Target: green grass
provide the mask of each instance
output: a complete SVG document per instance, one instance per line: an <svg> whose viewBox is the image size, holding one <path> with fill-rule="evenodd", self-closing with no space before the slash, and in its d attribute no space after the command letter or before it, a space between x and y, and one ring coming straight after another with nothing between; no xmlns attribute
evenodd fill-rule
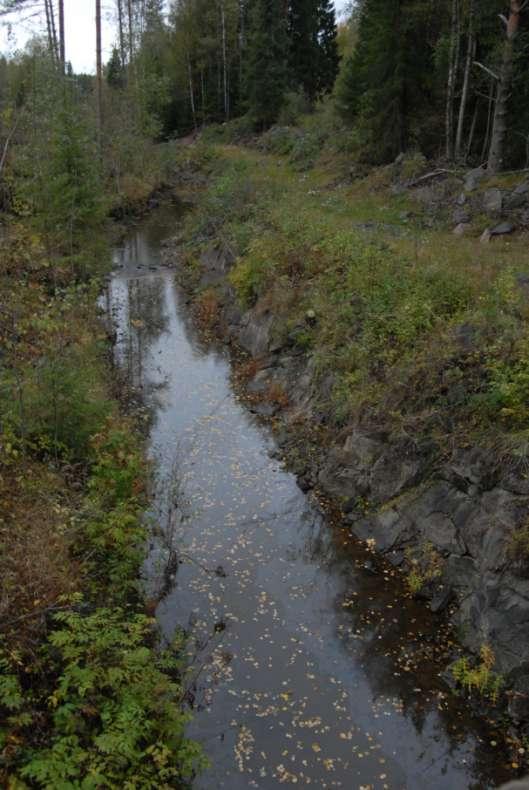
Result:
<svg viewBox="0 0 529 790"><path fill-rule="evenodd" d="M446 435L455 428L462 436L492 434L513 437L529 429L529 330L526 295L516 279L529 270L525 239L517 238L482 245L474 237L454 238L447 229L425 229L420 209L406 196L393 196L387 188L387 174L377 171L351 184L336 179L331 158L323 152L318 165L301 174L287 157L234 146L219 147L210 186L187 231L191 246L207 244L209 239L220 236L238 256L230 277L243 307L248 307L260 300L275 313L274 335L286 338L294 327L304 349L313 353L320 375L333 375L334 385L328 412L337 424L361 417L388 431ZM305 320L306 310L314 310L317 319L310 327Z"/></svg>

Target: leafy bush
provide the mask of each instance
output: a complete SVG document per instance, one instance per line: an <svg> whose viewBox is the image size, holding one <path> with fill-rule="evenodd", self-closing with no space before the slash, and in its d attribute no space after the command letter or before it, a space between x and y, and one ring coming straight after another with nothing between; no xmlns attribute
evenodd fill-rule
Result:
<svg viewBox="0 0 529 790"><path fill-rule="evenodd" d="M494 654L488 645L483 645L480 650L480 660L477 665L470 663L466 657L462 657L454 662L451 668L451 671L454 678L463 688L469 694L476 690L481 695L489 697L495 703L503 683L503 679L493 671L495 660Z"/></svg>
<svg viewBox="0 0 529 790"><path fill-rule="evenodd" d="M201 139L204 143L231 144L246 142L254 136L255 132L255 127L253 119L250 116L246 115L224 123L208 125L201 133Z"/></svg>
<svg viewBox="0 0 529 790"><path fill-rule="evenodd" d="M190 778L203 763L199 748L184 737L184 728L187 718L182 711L182 688L177 680L179 664L174 656L183 646L177 641L170 650L160 655L150 646L153 642L153 621L141 614L130 614L119 608L100 608L89 614L71 610L54 615L56 629L52 630L45 648L54 669L45 699L37 699L20 670L4 656L0 663L0 708L3 712L0 734L0 747L5 757L20 766L15 774L44 788L71 787L173 787ZM47 746L23 748L12 745L34 738L35 721L40 721ZM45 719L35 718L35 705L45 708Z"/></svg>
<svg viewBox="0 0 529 790"><path fill-rule="evenodd" d="M275 265L266 244L259 239L253 241L247 254L244 258L239 258L229 274L229 278L243 307L249 307L253 305L266 287L275 269Z"/></svg>
<svg viewBox="0 0 529 790"><path fill-rule="evenodd" d="M101 344L102 332L93 315L96 289L80 284L57 290L55 299L50 299L43 284L20 287L17 296L18 304L6 309L5 322L0 328L6 339L2 375L0 379L0 408L3 418L4 430L8 428L33 449L70 461L83 461L88 455L91 435L98 431L115 408L104 386L104 348Z"/></svg>
<svg viewBox="0 0 529 790"><path fill-rule="evenodd" d="M289 155L292 151L296 143L303 134L301 130L288 126L273 126L259 138L259 147L267 152L282 155Z"/></svg>
<svg viewBox="0 0 529 790"><path fill-rule="evenodd" d="M497 415L513 426L521 427L529 425L529 338L523 337L516 344L512 351L492 360L489 364L489 382L486 395L481 399L481 403L491 415Z"/></svg>
<svg viewBox="0 0 529 790"><path fill-rule="evenodd" d="M182 641L179 636L169 651L159 653L154 621L136 611L141 601L139 573L145 550L146 524L142 516L145 471L138 439L128 422L114 418L91 441L92 467L85 504L70 521L71 553L77 557L77 562L70 560L81 576L85 597L73 592L51 601L47 635L38 648L38 662L28 661L22 649L0 649L0 753L10 779L25 779L44 789L64 786L177 787L203 765L199 747L184 737L185 720L180 682ZM43 605L43 601L30 601L29 615L33 615L32 607Z"/></svg>
<svg viewBox="0 0 529 790"><path fill-rule="evenodd" d="M400 180L405 181L410 181L422 175L428 169L428 162L422 153L418 152L411 152L405 156L399 168L399 172Z"/></svg>
<svg viewBox="0 0 529 790"><path fill-rule="evenodd" d="M90 437L101 425L114 407L97 385L98 377L94 375L96 363L74 349L69 349L59 356L50 348L50 353L43 358L39 366L33 368L25 366L23 372L6 374L3 383L0 398L3 402L4 418L16 433L44 450L76 460L85 457L89 444ZM19 395L15 400L10 394L14 392Z"/></svg>
<svg viewBox="0 0 529 790"><path fill-rule="evenodd" d="M326 138L325 133L317 130L310 133L305 133L298 137L294 142L291 149L289 159L296 171L306 170L314 166L318 158L322 151Z"/></svg>
<svg viewBox="0 0 529 790"><path fill-rule="evenodd" d="M311 105L306 96L301 92L288 92L285 95L283 104L279 115L278 122L278 126L293 126L300 122L304 116L311 112Z"/></svg>

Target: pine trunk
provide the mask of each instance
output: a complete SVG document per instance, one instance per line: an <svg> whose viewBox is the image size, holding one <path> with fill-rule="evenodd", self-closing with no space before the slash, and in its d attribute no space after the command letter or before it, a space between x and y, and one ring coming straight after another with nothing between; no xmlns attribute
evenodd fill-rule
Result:
<svg viewBox="0 0 529 790"><path fill-rule="evenodd" d="M244 53L246 41L246 26L245 21L246 9L243 0L239 0L239 77L238 92L240 96L242 91L243 79L244 57Z"/></svg>
<svg viewBox="0 0 529 790"><path fill-rule="evenodd" d="M122 68L124 67L126 62L125 39L124 32L123 11L123 7L122 0L117 0L118 24L118 28L120 51L121 62Z"/></svg>
<svg viewBox="0 0 529 790"><path fill-rule="evenodd" d="M505 152L505 141L507 130L507 121L508 105L512 81L514 52L514 41L519 29L521 10L521 3L517 0L511 0L509 18L507 22L502 64L497 87L496 101L487 169L492 174L500 172L503 168Z"/></svg>
<svg viewBox="0 0 529 790"><path fill-rule="evenodd" d="M221 33L222 37L222 56L223 78L223 99L225 120L228 120L229 116L229 103L228 92L227 69L227 56L226 33L226 26L225 15L224 0L220 0Z"/></svg>
<svg viewBox="0 0 529 790"><path fill-rule="evenodd" d="M459 43L458 16L458 0L452 0L451 34L449 60L449 68L447 86L447 90L446 111L445 116L446 156L449 161L453 160L454 152L454 101L456 80L457 76Z"/></svg>
<svg viewBox="0 0 529 790"><path fill-rule="evenodd" d="M189 91L190 105L194 129L197 130L196 114L193 79L191 64L189 56L188 55L187 61L188 71Z"/></svg>
<svg viewBox="0 0 529 790"><path fill-rule="evenodd" d="M475 131L478 117L479 103L480 102L476 101L473 116L466 147L465 158L467 162L470 156L473 144Z"/></svg>
<svg viewBox="0 0 529 790"><path fill-rule="evenodd" d="M57 33L56 25L55 20L55 11L53 3L53 0L49 0L50 18L51 24L53 45L55 58L57 60L59 60L59 49Z"/></svg>
<svg viewBox="0 0 529 790"><path fill-rule="evenodd" d="M469 90L471 70L475 49L474 22L474 0L470 0L468 28L468 38L464 74L462 93L460 103L457 129L455 147L455 155L456 159L460 160L463 144L463 136Z"/></svg>
<svg viewBox="0 0 529 790"><path fill-rule="evenodd" d="M132 0L127 0L128 23L129 41L129 63L132 64L133 60L134 50L133 29L133 21Z"/></svg>
<svg viewBox="0 0 529 790"><path fill-rule="evenodd" d="M101 151L102 139L103 107L102 96L102 43L101 20L101 0L95 0L96 43L96 90L97 112L97 124L98 146Z"/></svg>
<svg viewBox="0 0 529 790"><path fill-rule="evenodd" d="M61 69L63 75L65 71L65 31L64 8L64 0L58 0L59 33L59 58Z"/></svg>
<svg viewBox="0 0 529 790"><path fill-rule="evenodd" d="M51 57L55 61L57 57L57 46L55 30L53 8L51 0L44 0L46 20L48 47Z"/></svg>

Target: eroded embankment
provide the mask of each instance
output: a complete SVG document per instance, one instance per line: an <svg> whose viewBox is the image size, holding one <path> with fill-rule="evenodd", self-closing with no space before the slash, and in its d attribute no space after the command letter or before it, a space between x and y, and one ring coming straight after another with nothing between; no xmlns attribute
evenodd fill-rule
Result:
<svg viewBox="0 0 529 790"><path fill-rule="evenodd" d="M529 581L524 569L524 558L515 552L526 517L529 493L522 453L506 451L505 435L495 437L489 427L478 436L460 429L465 374L476 390L471 398L488 397L490 378L476 386L478 365L490 371L489 360L476 362L482 353L479 344L487 334L498 342L497 316L484 328L484 317L476 314L474 324L465 320L465 313L485 298L480 291L466 296L440 318L445 324L451 356L446 353L440 370L442 334L432 338L431 363L434 372L427 381L428 360L427 333L417 330L411 341L420 347L425 367L410 374L410 406L400 431L374 419L353 418L335 419L337 384L342 371L321 364L322 349L315 344L333 322L333 302L315 295L316 265L325 252L326 237L300 247L298 228L293 220L290 247L273 240L273 211L262 196L255 198L257 168L270 167L259 158L238 174L243 186L231 194L225 168L214 174L214 184L198 211L209 212L207 233L200 219L188 228L188 236L166 247L166 261L178 264L180 277L194 293L198 318L247 352L252 362L242 370L247 395L257 413L274 419L278 440L303 490L318 489L340 506L354 534L373 543L390 562L404 569L410 591L426 600L434 613L447 611L462 643L482 658L476 659L477 676L469 677L467 670L472 664L460 666L459 680L493 694L502 675L510 715L523 726L529 715ZM417 431L413 433L413 405L425 394L442 414L442 430L424 430L424 401L417 413ZM345 265L341 274L355 334L363 330L355 306L365 298L358 288L352 288ZM342 201L342 215L349 195L324 192L320 210L325 216L333 202ZM231 224L230 209L244 211L243 229L230 234ZM504 283L507 275L514 279L521 260L515 258L514 263L493 275ZM384 399L369 380L370 393L377 397L379 414L384 408ZM430 379L437 377L443 380L441 397ZM376 272L371 268L371 291L378 288ZM336 323L342 321L341 306L335 299ZM392 364L398 376L406 373L395 358ZM267 215L256 220L255 213L260 204ZM357 249L355 267L366 251ZM347 239L340 240L344 258ZM241 192L247 194L247 205L241 202ZM387 363L381 351L380 370ZM410 297L409 311L418 309ZM410 355L403 342L400 354ZM257 233L249 242L243 234ZM219 210L219 192L225 199ZM197 225L203 233L197 243ZM298 183L308 177L293 176ZM431 246L432 238L419 242ZM407 277L405 265L399 277Z"/></svg>

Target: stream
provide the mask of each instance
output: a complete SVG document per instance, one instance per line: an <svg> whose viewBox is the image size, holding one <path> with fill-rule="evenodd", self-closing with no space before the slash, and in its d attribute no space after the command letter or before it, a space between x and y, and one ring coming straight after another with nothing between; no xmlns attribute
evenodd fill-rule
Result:
<svg viewBox="0 0 529 790"><path fill-rule="evenodd" d="M238 399L232 387L229 353L202 340L171 270L161 264L161 243L178 231L178 210L170 206L160 208L130 232L116 252L107 298L117 333L116 358L150 412L149 449L155 468L154 528L145 570L148 587L166 586L156 616L168 642L178 625L189 631L193 663L190 695L194 712L188 734L202 744L212 766L193 782L196 790L266 788L295 784L317 788L451 790L495 787L510 776L499 736L469 712L465 700L452 696L439 677L439 667L434 660L436 619L421 605L402 598L391 572L375 573L368 556L339 524L330 523L318 502L300 491L295 480L277 457L272 433ZM414 657L418 649L432 655L416 668ZM163 573L176 550L181 564Z"/></svg>

